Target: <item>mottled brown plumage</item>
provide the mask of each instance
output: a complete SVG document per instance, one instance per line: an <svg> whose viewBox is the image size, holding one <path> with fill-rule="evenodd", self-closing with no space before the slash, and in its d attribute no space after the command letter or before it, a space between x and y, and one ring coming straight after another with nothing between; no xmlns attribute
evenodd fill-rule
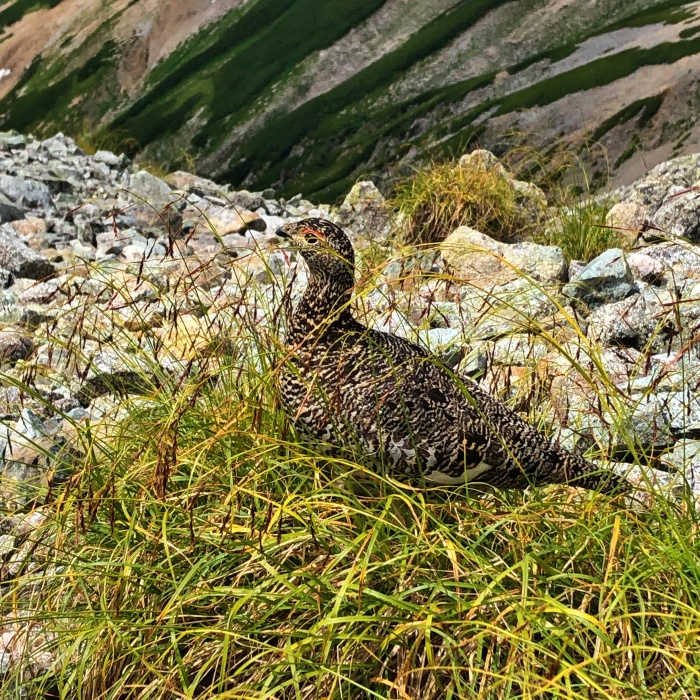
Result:
<svg viewBox="0 0 700 700"><path fill-rule="evenodd" d="M280 380L281 402L299 430L338 454L348 454L400 479L442 484L481 483L500 488L524 488L532 484L565 483L608 491L627 489L627 482L611 472L600 472L584 458L547 439L523 419L487 393L472 380L455 376L424 349L402 338L367 328L352 317L350 305L354 276L354 255L351 243L341 228L325 220L308 219L282 227L277 233L301 252L309 269L309 283L292 316L286 343L289 357Z"/></svg>

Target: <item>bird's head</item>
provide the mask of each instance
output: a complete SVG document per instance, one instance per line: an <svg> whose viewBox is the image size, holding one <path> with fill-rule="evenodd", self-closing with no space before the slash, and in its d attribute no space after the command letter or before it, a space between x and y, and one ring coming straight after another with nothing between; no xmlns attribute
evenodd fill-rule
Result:
<svg viewBox="0 0 700 700"><path fill-rule="evenodd" d="M306 262L312 275L316 276L336 278L343 281L349 287L353 285L354 257L353 248L347 236L340 227L324 219L309 218L297 222L286 224L275 232L278 236L289 241L294 249L299 250Z"/></svg>

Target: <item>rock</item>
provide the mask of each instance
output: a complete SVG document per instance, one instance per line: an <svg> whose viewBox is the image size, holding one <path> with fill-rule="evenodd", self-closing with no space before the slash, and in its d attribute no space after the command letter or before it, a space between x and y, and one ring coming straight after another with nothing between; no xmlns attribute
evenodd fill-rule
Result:
<svg viewBox="0 0 700 700"><path fill-rule="evenodd" d="M15 177L7 175L0 174L0 192L13 201L19 206L25 209L30 208L34 209L38 208L53 209L53 203L50 190L45 184L32 179Z"/></svg>
<svg viewBox="0 0 700 700"><path fill-rule="evenodd" d="M30 249L11 227L4 225L0 225L0 276L5 270L7 285L7 276L12 275L16 277L36 280L40 280L51 276L55 270L55 265L50 262Z"/></svg>
<svg viewBox="0 0 700 700"><path fill-rule="evenodd" d="M547 200L543 191L533 183L518 180L509 178L508 183L513 190L516 196L515 203L517 212L520 218L529 223L538 223L543 220L545 211L547 206Z"/></svg>
<svg viewBox="0 0 700 700"><path fill-rule="evenodd" d="M524 275L544 284L562 281L566 275L567 267L562 250L555 246L544 246L528 242L511 244L502 243L468 227L459 227L440 244L440 251L444 260L453 268L460 279L482 289L488 289L516 280Z"/></svg>
<svg viewBox="0 0 700 700"><path fill-rule="evenodd" d="M27 141L26 137L14 131L10 131L8 132L0 132L0 151L8 151L12 149L18 149L22 148L26 145Z"/></svg>
<svg viewBox="0 0 700 700"><path fill-rule="evenodd" d="M617 229L630 246L634 244L638 237L640 232L645 228L648 223L649 217L649 210L647 206L639 202L631 201L623 201L616 204L606 213L606 226Z"/></svg>
<svg viewBox="0 0 700 700"><path fill-rule="evenodd" d="M683 385L680 391L671 391L667 395L659 393L659 395L666 397L671 431L675 438L700 439L700 398L697 393L698 385L698 377L696 373L694 381L680 373L681 378L688 383Z"/></svg>
<svg viewBox="0 0 700 700"><path fill-rule="evenodd" d="M636 294L618 302L605 304L593 310L589 318L589 335L597 341L606 345L618 345L644 350L651 341L654 349L659 351L669 346L669 336L678 332L675 321L673 306L674 297L669 291L646 287L641 294Z"/></svg>
<svg viewBox="0 0 700 700"><path fill-rule="evenodd" d="M60 132L54 136L41 142L41 149L47 152L54 157L66 159L70 156L81 155L85 153L78 147L73 139Z"/></svg>
<svg viewBox="0 0 700 700"><path fill-rule="evenodd" d="M685 481L682 475L675 471L667 471L656 469L650 466L640 464L632 466L627 463L611 463L609 467L629 481L636 489L634 496L633 506L641 503L647 505L653 500L655 494L661 494L666 498L676 502L683 502L685 489Z"/></svg>
<svg viewBox="0 0 700 700"><path fill-rule="evenodd" d="M11 228L28 242L37 241L39 242L45 240L43 237L48 231L46 219L35 217L27 217L24 219L16 220L10 223Z"/></svg>
<svg viewBox="0 0 700 700"><path fill-rule="evenodd" d="M614 427L617 438L617 442L613 449L617 454L634 448L646 453L652 452L658 454L674 444L676 439L671 429L670 400L668 395L660 394L631 395L632 408L627 415L619 417Z"/></svg>
<svg viewBox="0 0 700 700"><path fill-rule="evenodd" d="M24 212L9 199L4 195L0 193L0 224L15 221L24 218Z"/></svg>
<svg viewBox="0 0 700 700"><path fill-rule="evenodd" d="M661 261L641 251L633 251L626 254L626 259L635 279L643 281L650 284L655 284L661 280L664 270L664 266Z"/></svg>
<svg viewBox="0 0 700 700"><path fill-rule="evenodd" d="M700 279L700 246L695 246L689 243L676 241L647 246L636 251L657 262L662 266L664 282L668 285L674 286L683 280L690 278L695 279Z"/></svg>
<svg viewBox="0 0 700 700"><path fill-rule="evenodd" d="M94 161L104 164L111 168L116 168L124 166L124 156L118 156L111 152L106 150L99 150L91 157Z"/></svg>
<svg viewBox="0 0 700 700"><path fill-rule="evenodd" d="M635 291L633 274L626 260L624 252L620 249L609 249L590 262L563 288L564 295L584 302L590 305L598 305L607 301L623 299Z"/></svg>
<svg viewBox="0 0 700 700"><path fill-rule="evenodd" d="M37 509L21 517L13 529L13 534L17 537L26 537L35 533L46 525L49 520L49 516L41 509Z"/></svg>
<svg viewBox="0 0 700 700"><path fill-rule="evenodd" d="M683 440L678 442L670 453L666 453L663 457L664 462L679 473L691 489L696 499L700 498L700 441L694 440Z"/></svg>
<svg viewBox="0 0 700 700"><path fill-rule="evenodd" d="M21 360L26 360L32 352L35 346L33 336L26 331L15 327L0 329L0 365L8 364L12 365Z"/></svg>
<svg viewBox="0 0 700 700"><path fill-rule="evenodd" d="M143 357L120 350L115 347L106 347L97 351L89 360L86 376L82 385L76 396L81 406L86 407L96 398L108 393L124 396L131 394L141 394L153 389L156 366L148 363Z"/></svg>
<svg viewBox="0 0 700 700"><path fill-rule="evenodd" d="M631 185L619 189L612 193L612 197L623 202L631 201L646 207L648 218L653 217L668 197L671 192L692 187L700 178L700 154L694 154L686 156L681 156L662 163L653 168L648 174Z"/></svg>
<svg viewBox="0 0 700 700"><path fill-rule="evenodd" d="M42 421L30 409L23 409L19 420L12 426L0 423L0 451L3 455L0 465L0 499L8 509L19 510L26 508L44 495L49 485L54 482L56 465L55 458L60 452L63 442L49 436Z"/></svg>
<svg viewBox="0 0 700 700"><path fill-rule="evenodd" d="M231 207L218 207L211 207L205 211L205 217L199 216L198 219L201 225L205 226L215 234L221 237L231 233L242 234L249 230L257 231L261 232L266 230L266 222L256 213Z"/></svg>
<svg viewBox="0 0 700 700"><path fill-rule="evenodd" d="M465 343L461 329L456 328L435 328L419 332L418 337L419 341L446 364L449 368L455 368L459 363L464 355Z"/></svg>
<svg viewBox="0 0 700 700"><path fill-rule="evenodd" d="M495 364L514 366L534 366L550 352L548 346L535 336L523 334L512 334L494 341L487 353L491 362Z"/></svg>
<svg viewBox="0 0 700 700"><path fill-rule="evenodd" d="M335 219L338 224L349 231L351 235L364 237L370 240L384 240L399 227L395 220L395 216L388 206L385 199L373 182L369 181L361 181L354 185L339 208Z"/></svg>
<svg viewBox="0 0 700 700"><path fill-rule="evenodd" d="M15 535L5 534L0 536L0 560L4 560L8 558L10 554L14 551L15 547Z"/></svg>
<svg viewBox="0 0 700 700"><path fill-rule="evenodd" d="M12 324L18 322L22 316L22 310L18 305L18 298L16 294L6 291L0 291L0 324Z"/></svg>
<svg viewBox="0 0 700 700"><path fill-rule="evenodd" d="M684 238L693 243L700 243L700 192L693 190L689 191L685 188L674 188L664 203L653 216L652 223L661 235L665 235L671 238Z"/></svg>
<svg viewBox="0 0 700 700"><path fill-rule="evenodd" d="M461 156L458 162L458 166L480 170L495 171L504 177L510 177L508 172L497 157L489 151L484 149L477 149L470 153L465 154Z"/></svg>
<svg viewBox="0 0 700 700"><path fill-rule="evenodd" d="M577 260L573 260L569 262L568 273L568 279L573 279L585 268L587 263L583 261Z"/></svg>
<svg viewBox="0 0 700 700"><path fill-rule="evenodd" d="M132 174L128 180L125 190L132 200L150 205L155 209L159 209L175 201L178 197L173 191L171 186L166 182L144 170L140 170Z"/></svg>

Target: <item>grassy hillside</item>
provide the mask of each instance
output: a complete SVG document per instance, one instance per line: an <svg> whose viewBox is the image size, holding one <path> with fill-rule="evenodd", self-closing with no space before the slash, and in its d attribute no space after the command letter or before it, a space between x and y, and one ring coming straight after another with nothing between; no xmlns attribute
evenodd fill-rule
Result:
<svg viewBox="0 0 700 700"><path fill-rule="evenodd" d="M140 89L131 96L119 87L119 69L130 49L108 38L116 17L96 29L75 54L37 57L13 91L0 104L0 126L47 134L59 128L72 133L97 132L96 140L136 154L145 148L150 159L174 169L193 157L204 173L256 189L273 186L285 197L299 192L329 201L343 194L356 178L386 172L408 151L424 159L456 154L484 132L489 119L549 105L576 91L586 91L625 78L644 66L669 64L700 52L700 42L692 25L682 31L679 39L598 56L570 68L568 61L584 40L620 29L693 22L689 3L682 0L630 3L608 19L603 3L597 21L581 27L570 22L560 36L539 37L535 43L546 48L509 61L509 49L492 64L495 68L455 81L442 74L434 81L439 87L413 90L410 77L423 66L429 71L433 59L489 16L516 19L545 5L544 0L520 3L509 0L461 0L422 25L395 48L325 92L289 108L274 97L297 84L301 68L365 22L371 22L384 4L381 0L347 0L341 7L321 0L252 0L199 31L153 68ZM636 115L635 104L620 104L617 117L604 119L592 129L597 137ZM27 1L11 3L1 14L10 12L10 20L37 6ZM503 71L512 79L507 89L494 79ZM645 109L643 121L648 124L660 107Z"/></svg>

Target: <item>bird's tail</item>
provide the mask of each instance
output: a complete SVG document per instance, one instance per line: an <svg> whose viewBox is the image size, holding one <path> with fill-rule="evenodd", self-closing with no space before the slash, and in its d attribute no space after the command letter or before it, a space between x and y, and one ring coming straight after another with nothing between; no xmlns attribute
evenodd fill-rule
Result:
<svg viewBox="0 0 700 700"><path fill-rule="evenodd" d="M590 462L581 455L559 448L564 454L563 458L562 483L583 488L594 490L613 496L627 494L634 490L633 485L624 477L609 469L604 469Z"/></svg>

